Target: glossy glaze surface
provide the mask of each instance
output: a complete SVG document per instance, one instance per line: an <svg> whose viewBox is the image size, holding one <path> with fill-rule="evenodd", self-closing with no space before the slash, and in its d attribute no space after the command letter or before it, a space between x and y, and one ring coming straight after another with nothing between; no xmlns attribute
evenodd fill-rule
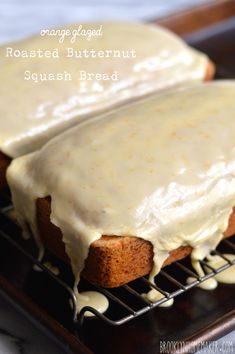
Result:
<svg viewBox="0 0 235 354"><path fill-rule="evenodd" d="M183 245L193 246L192 258L195 262L206 257L219 243L228 224L229 216L235 203L235 149L234 142L235 120L235 81L222 81L203 84L154 97L91 121L83 123L51 141L40 151L14 160L8 171L8 181L11 188L18 219L23 227L29 224L39 244L36 221L36 200L50 195L52 210L51 221L62 230L66 251L70 258L77 284L91 243L103 235L138 236L153 243L154 253L154 265L150 279L156 275L170 252Z"/></svg>
<svg viewBox="0 0 235 354"><path fill-rule="evenodd" d="M102 29L102 35L88 39L84 36L77 37L74 43L70 43L72 36L68 37L60 44L60 36L35 36L25 40L5 45L0 48L1 63L0 78L1 82L0 89L1 102L0 117L0 150L10 157L16 157L29 152L35 151L51 138L80 121L125 102L165 88L170 86L204 79L208 61L207 56L189 47L177 36L161 27L123 22L100 23L83 24L83 30ZM107 74L110 78L116 71L118 80L103 80L83 78L80 72ZM86 57L84 51L98 54L102 52L106 57ZM68 48L83 56L79 57L68 57ZM79 24L63 28L72 31L78 29ZM32 78L33 73L39 78L37 84ZM53 54L51 58L45 54L49 51ZM51 73L56 79L48 80ZM119 55L113 56L115 51L120 52ZM58 73L62 75L62 79L58 79ZM71 81L66 74L71 74ZM125 58L128 52L130 57ZM40 56L37 50L41 50Z"/></svg>

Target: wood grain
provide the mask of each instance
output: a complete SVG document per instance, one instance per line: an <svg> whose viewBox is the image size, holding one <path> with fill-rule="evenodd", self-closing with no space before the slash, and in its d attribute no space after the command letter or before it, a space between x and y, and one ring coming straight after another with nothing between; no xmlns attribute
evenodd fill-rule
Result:
<svg viewBox="0 0 235 354"><path fill-rule="evenodd" d="M156 20L151 22L159 24L166 27L181 36L188 35L193 32L215 24L228 18L235 14L235 0L220 0L218 1L210 2L202 6L191 9L171 16Z"/></svg>

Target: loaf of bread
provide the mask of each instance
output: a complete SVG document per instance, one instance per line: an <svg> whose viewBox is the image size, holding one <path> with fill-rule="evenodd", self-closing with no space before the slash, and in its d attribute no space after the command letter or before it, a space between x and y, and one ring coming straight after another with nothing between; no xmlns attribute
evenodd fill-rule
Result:
<svg viewBox="0 0 235 354"><path fill-rule="evenodd" d="M212 77L213 73L213 67L207 55L192 48L179 37L168 30L157 25L111 21L98 24L94 23L75 24L52 30L61 33L72 33L75 37L80 25L85 32L92 30L96 32L99 26L99 34L92 42L92 49L89 48L86 36L80 36L79 41L71 42L68 34L61 42L55 37L36 35L18 42L0 46L0 57L5 59L1 61L0 82L1 111L0 126L0 151L13 158L28 154L39 149L50 139L81 122L151 94L177 86L183 86L189 83L196 83ZM25 79L19 73L25 73ZM21 52L21 59L16 53ZM50 50L51 55L47 55Z"/></svg>
<svg viewBox="0 0 235 354"><path fill-rule="evenodd" d="M14 160L8 169L7 176L17 217L23 228L31 230L37 242L41 239L43 244L60 258L71 264L77 286L81 273L92 282L107 287L115 287L150 273L150 279L156 275L162 267L190 254L193 262L204 259L219 243L224 236L231 236L235 230L235 164L234 136L235 122L235 80L220 80L186 87L154 96L84 124L80 124L49 142L41 150Z"/></svg>
<svg viewBox="0 0 235 354"><path fill-rule="evenodd" d="M117 287L147 274L151 272L153 265L153 247L151 243L147 241L137 237L109 236L104 235L98 240L92 243L90 247L88 256L85 262L85 267L82 273L86 279L95 284L108 288ZM46 198L38 199L37 204L37 221L41 239L44 245L49 251L68 264L71 262L65 252L65 247L62 238L62 234L59 228L52 224L50 220L51 206L50 201L50 197ZM169 256L164 263L164 267L189 255L193 249L189 246L183 246L171 252ZM235 232L235 207L231 214L228 227L223 237L231 237Z"/></svg>
<svg viewBox="0 0 235 354"><path fill-rule="evenodd" d="M7 187L7 183L5 175L6 174L6 170L10 163L11 159L10 157L0 151L0 191L5 188ZM215 73L215 65L210 61L208 61L207 69L205 75L205 81L207 81L212 80Z"/></svg>

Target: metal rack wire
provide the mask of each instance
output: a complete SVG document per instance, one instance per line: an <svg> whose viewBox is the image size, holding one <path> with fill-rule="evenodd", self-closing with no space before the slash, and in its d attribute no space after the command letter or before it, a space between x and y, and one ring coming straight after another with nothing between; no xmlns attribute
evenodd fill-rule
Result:
<svg viewBox="0 0 235 354"><path fill-rule="evenodd" d="M108 298L112 306L117 308L117 318L114 318L112 312L107 311L106 313L102 314L95 309L89 306L83 307L78 316L76 315L77 300L71 287L66 282L56 275L41 262L36 259L36 257L26 250L5 230L0 227L0 237L4 238L8 243L31 262L32 266L36 266L50 278L57 282L57 284L67 292L72 304L72 315L74 324L82 325L87 311L93 313L93 315L111 325L118 326L144 314L152 309L181 294L196 286L204 281L225 270L235 264L235 258L232 262L227 257L217 250L213 252L226 262L223 266L216 268L209 265L204 261L200 261L201 266L210 270L207 274L201 277L197 275L189 265L184 264L184 262L178 261L174 262L174 265L169 266L160 271L160 276L163 280L162 283L167 282L171 289L171 291L162 290L162 286L158 285L158 281L154 283L150 282L146 277L142 277L135 281L115 289L106 289L96 285L91 285ZM13 219L7 216L12 207L9 195L7 193L1 196L0 216L2 220L17 226ZM150 301L142 295L143 289L152 289L158 290L162 295L162 298L155 302ZM226 247L229 253L235 254L235 244L234 240L230 240L224 239L221 243ZM172 269L180 271L183 275L183 280L172 274ZM187 276L195 277L195 280L188 285L185 280Z"/></svg>

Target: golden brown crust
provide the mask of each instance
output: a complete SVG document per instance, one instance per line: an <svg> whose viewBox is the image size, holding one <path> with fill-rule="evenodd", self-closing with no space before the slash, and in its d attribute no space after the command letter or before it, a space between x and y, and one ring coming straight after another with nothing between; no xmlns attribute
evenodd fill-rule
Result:
<svg viewBox="0 0 235 354"><path fill-rule="evenodd" d="M7 187L6 174L7 167L9 166L11 159L4 154L0 151L0 190L1 190Z"/></svg>
<svg viewBox="0 0 235 354"><path fill-rule="evenodd" d="M209 81L213 79L215 74L216 68L213 62L212 61L208 61L207 69L206 71L204 80L207 81Z"/></svg>
<svg viewBox="0 0 235 354"><path fill-rule="evenodd" d="M88 258L86 260L83 274L89 281L108 288L119 286L151 272L153 264L153 249L151 243L137 237L109 236L102 236L99 240L95 241L90 247ZM50 203L50 198L45 198L37 200L37 217L40 235L45 246L48 249L58 257L67 263L69 263L62 240L62 234L59 228L54 225L50 222L50 214L51 210ZM182 246L176 250L172 251L163 266L168 265L175 261L183 258L190 254L193 249L189 246ZM235 232L235 207L230 217L229 226L225 234L226 237L233 235Z"/></svg>

